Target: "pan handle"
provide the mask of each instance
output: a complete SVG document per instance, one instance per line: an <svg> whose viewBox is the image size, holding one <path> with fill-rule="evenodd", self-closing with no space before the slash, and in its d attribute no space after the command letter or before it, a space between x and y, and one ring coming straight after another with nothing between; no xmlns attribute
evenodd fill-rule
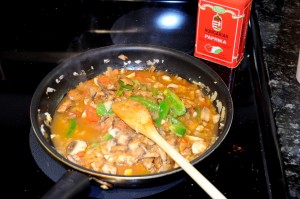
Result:
<svg viewBox="0 0 300 199"><path fill-rule="evenodd" d="M69 170L71 171L68 171L58 180L56 184L52 187L43 195L42 199L69 199L74 198L88 190L89 187L90 189L90 178L86 175L82 173L73 170Z"/></svg>

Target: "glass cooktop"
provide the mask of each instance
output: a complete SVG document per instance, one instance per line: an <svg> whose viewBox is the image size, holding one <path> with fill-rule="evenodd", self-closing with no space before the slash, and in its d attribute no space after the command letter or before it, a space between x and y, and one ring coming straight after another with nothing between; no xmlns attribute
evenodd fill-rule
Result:
<svg viewBox="0 0 300 199"><path fill-rule="evenodd" d="M18 195L27 198L41 198L69 168L57 162L39 145L31 130L29 111L32 95L42 78L64 59L77 53L90 49L109 45L127 43L148 43L172 48L193 55L195 36L196 23L197 1L100 1L93 0L89 1L29 1L10 2L0 7L10 11L8 16L1 12L0 78L0 130L2 134L2 138L6 143L2 147L6 153L1 162L5 162L3 170L9 178L4 181L11 188L3 191L12 196ZM287 198L280 157L275 132L272 112L270 108L266 70L262 61L259 32L255 13L253 10L249 26L244 59L236 69L231 69L202 60L211 67L224 79L232 95L234 106L234 119L228 135L218 148L207 158L194 166L228 198L232 199L275 198ZM96 183L91 183L90 189L83 193L77 198L161 198L173 196L177 198L210 198L187 174L164 185L149 184L147 188L117 188L109 190L102 190ZM173 27L165 26L164 19L172 17L177 20Z"/></svg>

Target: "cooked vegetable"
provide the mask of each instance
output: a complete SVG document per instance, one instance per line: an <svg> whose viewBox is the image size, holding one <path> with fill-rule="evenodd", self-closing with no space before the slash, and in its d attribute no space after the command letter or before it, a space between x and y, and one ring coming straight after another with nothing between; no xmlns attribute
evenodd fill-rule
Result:
<svg viewBox="0 0 300 199"><path fill-rule="evenodd" d="M165 97L166 102L170 105L171 109L176 116L180 116L186 113L186 109L183 102L180 99L176 94L172 92L168 89L165 89L163 93Z"/></svg>
<svg viewBox="0 0 300 199"><path fill-rule="evenodd" d="M157 112L159 112L159 105L154 103L150 100L140 96L131 96L130 99L135 100L141 103L146 106L149 110Z"/></svg>
<svg viewBox="0 0 300 199"><path fill-rule="evenodd" d="M110 140L114 138L110 133L106 133L102 138L101 140L104 141Z"/></svg>
<svg viewBox="0 0 300 199"><path fill-rule="evenodd" d="M155 123L159 128L161 125L162 121L166 119L169 113L170 108L169 104L165 101L161 101L159 104L159 110L158 117L155 121Z"/></svg>
<svg viewBox="0 0 300 199"><path fill-rule="evenodd" d="M66 136L68 137L72 136L72 135L75 131L77 122L75 118L72 118L70 121L68 131L67 129Z"/></svg>
<svg viewBox="0 0 300 199"><path fill-rule="evenodd" d="M196 109L197 117L197 118L201 118L201 109L198 107L194 108Z"/></svg>
<svg viewBox="0 0 300 199"><path fill-rule="evenodd" d="M152 92L153 96L157 96L158 94L158 90L154 87L152 87Z"/></svg>
<svg viewBox="0 0 300 199"><path fill-rule="evenodd" d="M111 109L107 110L105 104L101 102L97 105L96 112L97 114L103 116L109 115L113 113L113 111Z"/></svg>
<svg viewBox="0 0 300 199"><path fill-rule="evenodd" d="M95 108L91 106L87 105L89 106L86 106L85 111L87 117L90 122L95 122L99 121L100 117L97 113Z"/></svg>
<svg viewBox="0 0 300 199"><path fill-rule="evenodd" d="M124 89L131 90L133 90L133 85L126 84L121 80L119 78L118 82L120 86L118 90L117 91L116 95L119 96L122 94Z"/></svg>
<svg viewBox="0 0 300 199"><path fill-rule="evenodd" d="M220 115L212 103L211 98L203 94L201 88L196 84L163 71L154 71L155 67L151 67L151 70L128 70L124 69L118 70L110 68L102 74L79 84L68 92L59 105L52 118L51 127L51 138L56 149L69 160L83 167L99 172L122 175L140 175L151 174L171 169L177 166L174 161L160 147L151 140L140 133L136 133L136 129L131 128L112 111L111 107L114 102L130 99L138 101L147 108L158 131L165 139L189 161L198 157L210 147L216 140Z"/></svg>
<svg viewBox="0 0 300 199"><path fill-rule="evenodd" d="M186 132L186 128L184 124L179 120L172 116L169 116L169 119L170 117L172 123L169 127L169 129L177 135L181 137L183 137L184 136Z"/></svg>

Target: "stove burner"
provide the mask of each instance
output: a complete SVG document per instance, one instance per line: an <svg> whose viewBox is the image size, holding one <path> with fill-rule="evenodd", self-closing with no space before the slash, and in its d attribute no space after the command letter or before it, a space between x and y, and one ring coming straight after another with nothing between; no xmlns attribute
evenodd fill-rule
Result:
<svg viewBox="0 0 300 199"><path fill-rule="evenodd" d="M186 53L191 53L194 51L195 39L195 35L196 23L194 18L186 13L176 9L156 8L145 8L137 10L128 13L122 16L117 20L116 20L111 29L111 38L114 44L126 44L131 43L146 44L161 45L167 47L176 49L182 51Z"/></svg>
<svg viewBox="0 0 300 199"><path fill-rule="evenodd" d="M109 199L120 198L124 199L139 198L157 194L166 190L167 190L183 181L183 178L178 180L164 185L146 188L140 188L130 189L122 188L107 190L103 190L97 186L91 184L91 190L88 197L94 198ZM66 168L43 149L36 138L32 129L30 129L29 140L30 147L32 155L33 155L34 159L41 170L51 179L56 183L66 171Z"/></svg>

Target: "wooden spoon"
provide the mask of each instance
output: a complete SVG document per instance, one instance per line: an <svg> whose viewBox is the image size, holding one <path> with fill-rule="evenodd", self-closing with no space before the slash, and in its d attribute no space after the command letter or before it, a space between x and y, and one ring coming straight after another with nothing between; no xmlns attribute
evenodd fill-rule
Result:
<svg viewBox="0 0 300 199"><path fill-rule="evenodd" d="M164 139L158 132L155 126L154 126L152 118L147 108L142 104L136 101L132 100L125 100L123 101L116 102L112 104L112 109L117 116L121 119L129 126L137 132L141 133L152 140L160 146L173 160L177 162L186 173L212 198L219 199L226 199L226 197L199 172L193 165L178 152L167 142Z"/></svg>

